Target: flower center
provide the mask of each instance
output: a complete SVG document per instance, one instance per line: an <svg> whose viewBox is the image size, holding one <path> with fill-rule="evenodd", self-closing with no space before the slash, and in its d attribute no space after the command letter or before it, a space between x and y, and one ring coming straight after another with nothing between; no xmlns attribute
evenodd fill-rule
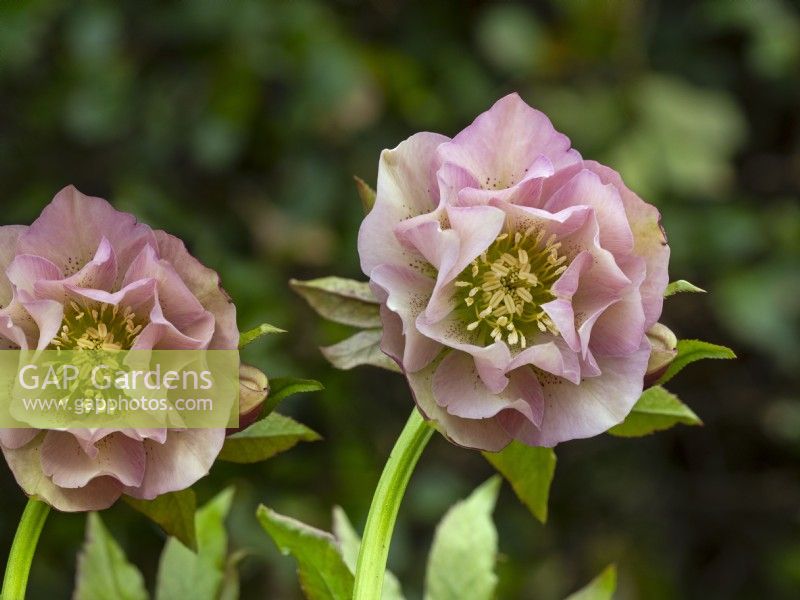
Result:
<svg viewBox="0 0 800 600"><path fill-rule="evenodd" d="M460 275L456 283L459 302L458 308L467 323L467 330L476 333L481 343L486 343L488 338L495 342L505 340L510 345L526 348L527 338L539 332L557 333L557 327L540 306L556 298L550 291L552 285L567 268L565 255L559 255L560 242L555 242L555 233L545 240L545 232L532 227L523 232L503 232L483 254L471 263Z"/></svg>
<svg viewBox="0 0 800 600"><path fill-rule="evenodd" d="M68 350L104 350L109 351L129 349L144 326L129 307L122 308L117 305L111 305L103 303L96 303L91 306L82 305L72 300L66 308L61 330L51 344L53 348Z"/></svg>

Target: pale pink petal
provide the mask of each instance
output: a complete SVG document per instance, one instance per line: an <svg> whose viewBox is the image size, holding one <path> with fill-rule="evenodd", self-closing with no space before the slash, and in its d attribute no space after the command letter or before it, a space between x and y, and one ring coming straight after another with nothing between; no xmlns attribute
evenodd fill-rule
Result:
<svg viewBox="0 0 800 600"><path fill-rule="evenodd" d="M0 310L0 349L28 349L31 344L35 345L38 334L38 328L34 320L15 297L9 305Z"/></svg>
<svg viewBox="0 0 800 600"><path fill-rule="evenodd" d="M663 294L669 279L668 270L670 251L664 232L660 224L660 212L653 206L646 203L626 186L617 172L594 161L585 161L585 167L596 173L603 183L610 183L619 190L634 237L634 254L643 257L647 264L647 274L641 289L645 318L645 329L649 329L658 319L661 313L663 304Z"/></svg>
<svg viewBox="0 0 800 600"><path fill-rule="evenodd" d="M578 386L563 379L557 382L542 381L545 403L541 428L528 427L518 433L520 440L530 445L550 447L567 440L592 437L605 431L624 420L641 395L643 387L643 379L649 356L649 344L645 341L634 354L623 357L599 357L598 363L602 372L601 376L584 379Z"/></svg>
<svg viewBox="0 0 800 600"><path fill-rule="evenodd" d="M645 275L645 267L644 260L638 257L628 257L623 263L626 274L631 280L631 285L622 298L607 308L597 319L592 329L590 347L593 353L597 353L616 356L623 356L636 351L645 335L645 319L640 288Z"/></svg>
<svg viewBox="0 0 800 600"><path fill-rule="evenodd" d="M439 196L442 204L449 205L457 205L459 202L459 195L462 189L480 189L480 183L473 174L461 166L450 163L444 163L439 169L437 173L437 178L439 189Z"/></svg>
<svg viewBox="0 0 800 600"><path fill-rule="evenodd" d="M42 471L40 450L44 438L44 433L35 440L23 447L13 450L3 447L2 450L8 464L18 484L30 496L43 500L58 510L66 512L78 512L102 510L112 506L122 493L122 485L117 479L110 477L100 477L92 480L84 488L70 489L58 487Z"/></svg>
<svg viewBox="0 0 800 600"><path fill-rule="evenodd" d="M392 150L383 150L379 164L376 201L374 206L363 222L359 231L358 246L362 269L368 276L378 264L406 265L416 258L391 234L396 225L402 221L434 210L439 205L435 161L435 149L449 139L438 134L428 133L419 133L408 139Z"/></svg>
<svg viewBox="0 0 800 600"><path fill-rule="evenodd" d="M125 276L123 283L152 279L157 282L157 288L154 298L154 303L149 316L151 321L140 334L136 347L170 349L203 349L209 347L215 328L215 318L199 301L187 287L170 263L157 257L154 249L147 246L133 262ZM172 343L178 344L173 348L169 348Z"/></svg>
<svg viewBox="0 0 800 600"><path fill-rule="evenodd" d="M437 315L440 319L455 308L455 301L452 292L449 275L459 258L460 242L458 235L453 229L443 229L437 218L432 220L425 215L400 224L396 232L399 239L404 243L418 251L437 271L436 281L426 311L431 315Z"/></svg>
<svg viewBox="0 0 800 600"><path fill-rule="evenodd" d="M221 286L219 275L213 270L206 267L190 254L181 240L162 231L155 231L160 257L168 262L178 274L185 285L205 309L214 316L215 324L213 336L209 344L209 349L223 349L234 350L238 348L239 340L239 329L237 325L236 307L228 294Z"/></svg>
<svg viewBox="0 0 800 600"><path fill-rule="evenodd" d="M447 207L447 214L451 228L445 232L456 236L453 245L455 252L450 254L452 260L438 270L436 284L425 312L427 320L434 322L442 319L456 307L454 280L468 265L491 245L502 230L505 220L505 214L497 208L486 206L474 207Z"/></svg>
<svg viewBox="0 0 800 600"><path fill-rule="evenodd" d="M0 444L9 449L18 449L27 444L37 436L40 430L36 429L21 429L0 429Z"/></svg>
<svg viewBox="0 0 800 600"><path fill-rule="evenodd" d="M528 365L534 366L545 372L570 381L575 384L580 383L581 373L578 355L561 340L553 338L550 342L539 343L525 349L516 355L509 366L509 370L516 369Z"/></svg>
<svg viewBox="0 0 800 600"><path fill-rule="evenodd" d="M93 259L103 237L107 238L113 247L122 272L147 243L156 246L153 234L149 227L136 221L135 216L115 210L108 202L100 198L85 196L72 186L68 186L59 192L38 218L18 240L18 253L41 256L56 264L67 278L76 273Z"/></svg>
<svg viewBox="0 0 800 600"><path fill-rule="evenodd" d="M374 269L371 279L372 288L379 300L385 304L388 309L399 316L403 324L403 335L405 339L402 364L406 372L413 372L423 368L439 353L440 345L420 333L415 326L415 320L425 307L434 286L434 281L408 268L380 265Z"/></svg>
<svg viewBox="0 0 800 600"><path fill-rule="evenodd" d="M510 187L524 178L527 169L541 156L548 157L556 171L581 160L580 155L570 148L570 140L555 130L550 121L545 115L529 106L516 94L511 94L499 100L487 111L477 117L473 123L461 132L450 142L441 146L438 151L441 163L449 162L462 167L474 175L484 187L500 189Z"/></svg>
<svg viewBox="0 0 800 600"><path fill-rule="evenodd" d="M37 350L44 350L49 346L60 330L64 315L64 308L61 303L51 300L36 300L22 303L25 309L31 316L37 325L39 333L36 346Z"/></svg>
<svg viewBox="0 0 800 600"><path fill-rule="evenodd" d="M208 348L214 331L214 316L204 310L194 322L185 322L183 329L178 329L175 324L166 317L162 309L159 290L156 290L148 324L142 330L131 348L135 350L148 350L152 349L171 350L200 350Z"/></svg>
<svg viewBox="0 0 800 600"><path fill-rule="evenodd" d="M25 299L32 299L35 292L35 284L41 280L60 280L63 276L60 270L55 264L48 260L37 256L26 254L16 256L7 269L6 273L9 280L18 291L23 294Z"/></svg>
<svg viewBox="0 0 800 600"><path fill-rule="evenodd" d="M452 415L469 419L484 419L493 417L503 410L513 410L520 413L533 423L541 423L543 400L541 389L538 382L529 369L523 369L513 375L508 386L500 393L494 394L487 389L477 372L474 362L470 356L464 353L456 351L448 353L436 370L432 382L434 397L438 405L444 408Z"/></svg>
<svg viewBox="0 0 800 600"><path fill-rule="evenodd" d="M208 473L222 447L225 437L225 429L195 429L182 431L171 430L163 444L148 439L142 442L147 456L144 479L139 486L126 488L124 492L132 497L149 500L163 494L188 488Z"/></svg>
<svg viewBox="0 0 800 600"><path fill-rule="evenodd" d="M120 290L112 293L103 290L89 289L66 285L65 289L70 297L82 301L97 302L115 306L130 307L135 314L143 315L150 312L154 301L157 282L152 278L133 281Z"/></svg>
<svg viewBox="0 0 800 600"><path fill-rule="evenodd" d="M568 181L545 202L544 209L557 212L576 205L587 206L592 208L599 223L599 240L601 246L616 255L628 255L633 249L633 236L618 189L613 185L603 183L598 175L588 170L582 170Z"/></svg>
<svg viewBox="0 0 800 600"><path fill-rule="evenodd" d="M5 307L11 302L13 295L13 289L5 274L8 267L17 253L17 242L19 237L27 230L27 226L8 225L6 226L0 226L0 310Z"/></svg>
<svg viewBox="0 0 800 600"><path fill-rule="evenodd" d="M36 281L34 286L36 297L45 298L61 301L65 301L65 296L68 292L68 288L79 288L111 292L118 281L118 273L116 257L111 243L103 237L95 255L80 271L65 279L51 277Z"/></svg>
<svg viewBox="0 0 800 600"><path fill-rule="evenodd" d="M51 431L46 434L41 450L42 471L56 485L63 488L83 488L92 480L98 477L107 476L117 479L125 486L139 486L144 478L145 466L145 454L143 444L120 433L112 433L103 437L94 444L97 451L93 457L85 453L74 436L69 432Z"/></svg>
<svg viewBox="0 0 800 600"><path fill-rule="evenodd" d="M578 352L581 348L575 324L575 314L572 302L573 297L578 288L581 276L591 268L593 258L589 252L583 251L575 257L561 276L551 287L551 291L557 298L541 306L556 326L561 336L573 351Z"/></svg>
<svg viewBox="0 0 800 600"><path fill-rule="evenodd" d="M400 317L382 304L380 308L381 321L383 326L380 347L382 352L392 359L402 368L403 364L404 346L403 323ZM385 291L381 291L385 296Z"/></svg>
<svg viewBox="0 0 800 600"><path fill-rule="evenodd" d="M511 353L505 342L496 342L486 346L477 345L475 334L467 330L466 326L457 315L452 314L444 319L432 323L424 312L416 319L416 328L427 338L431 339L446 347L452 348L471 355L474 359L476 368L484 383L492 393L499 393L504 390L508 382L507 373L511 358Z"/></svg>
<svg viewBox="0 0 800 600"><path fill-rule="evenodd" d="M503 211L495 207L490 206L456 207L449 206L447 212L451 227L457 234L460 241L459 254L458 259L448 275L448 279L453 279L494 242L503 229L506 217Z"/></svg>
<svg viewBox="0 0 800 600"><path fill-rule="evenodd" d="M422 415L429 420L452 442L460 446L494 452L501 450L513 439L497 419L464 419L450 414L436 403L432 389L433 375L440 361L436 360L418 372L406 374L415 401Z"/></svg>
<svg viewBox="0 0 800 600"><path fill-rule="evenodd" d="M554 172L553 163L545 156L539 156L525 171L523 178L512 186L504 189L488 189L477 187L463 187L458 194L456 203L465 206L485 205L493 201L497 202L518 204L531 207L536 207L540 206L541 193L545 178L550 177Z"/></svg>

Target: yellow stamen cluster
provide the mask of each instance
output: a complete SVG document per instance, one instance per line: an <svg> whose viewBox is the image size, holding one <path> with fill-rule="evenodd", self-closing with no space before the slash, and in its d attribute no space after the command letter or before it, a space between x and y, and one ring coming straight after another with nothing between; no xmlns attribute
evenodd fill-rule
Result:
<svg viewBox="0 0 800 600"><path fill-rule="evenodd" d="M72 300L66 308L60 332L51 343L54 348L68 350L102 350L109 351L130 349L137 335L141 332L143 325L137 322L136 316L130 308L102 303L94 303L90 305L82 305Z"/></svg>
<svg viewBox="0 0 800 600"><path fill-rule="evenodd" d="M540 306L555 298L550 291L551 286L566 269L567 257L558 253L561 246L554 234L545 239L545 232L532 227L523 232L503 232L488 249L462 272L455 284L459 294L459 309L466 317L468 331L475 332L482 341L488 342L487 336L494 342L505 340L511 346L526 347L530 336L538 332L557 333L557 327Z"/></svg>

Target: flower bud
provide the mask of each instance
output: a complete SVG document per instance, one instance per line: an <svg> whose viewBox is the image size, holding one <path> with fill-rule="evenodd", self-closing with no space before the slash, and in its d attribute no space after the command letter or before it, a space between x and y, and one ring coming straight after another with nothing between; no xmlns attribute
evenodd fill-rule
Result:
<svg viewBox="0 0 800 600"><path fill-rule="evenodd" d="M677 339L674 333L662 323L657 323L645 333L651 346L651 352L644 380L645 384L645 388L652 386L664 373L677 354Z"/></svg>
<svg viewBox="0 0 800 600"><path fill-rule="evenodd" d="M239 370L240 390L239 406L240 422L240 428L245 428L254 422L260 413L261 408L269 393L269 385L267 376L261 371L253 366L242 363Z"/></svg>

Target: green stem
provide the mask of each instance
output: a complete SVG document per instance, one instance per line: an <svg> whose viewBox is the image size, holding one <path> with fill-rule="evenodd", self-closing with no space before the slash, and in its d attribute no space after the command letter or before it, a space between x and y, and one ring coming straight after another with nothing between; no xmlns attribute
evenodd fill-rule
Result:
<svg viewBox="0 0 800 600"><path fill-rule="evenodd" d="M353 600L380 600L392 534L402 498L412 473L423 450L432 436L434 429L425 422L419 411L415 408L410 416L393 449L385 466L373 497L357 562Z"/></svg>
<svg viewBox="0 0 800 600"><path fill-rule="evenodd" d="M20 520L7 562L0 599L5 600L23 600L25 596L30 569L39 538L50 510L50 506L40 500L30 499L27 504Z"/></svg>

